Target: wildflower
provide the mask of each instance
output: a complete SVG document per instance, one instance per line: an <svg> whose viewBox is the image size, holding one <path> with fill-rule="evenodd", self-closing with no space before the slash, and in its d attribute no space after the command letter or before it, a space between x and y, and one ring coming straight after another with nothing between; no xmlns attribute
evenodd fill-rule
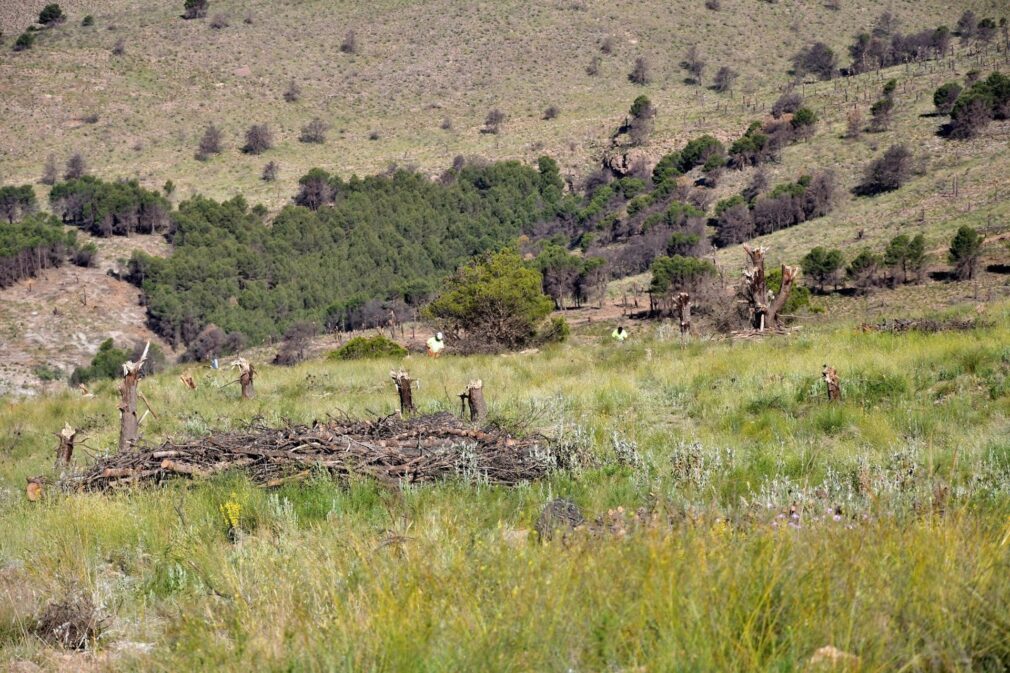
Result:
<svg viewBox="0 0 1010 673"><path fill-rule="evenodd" d="M220 505L220 510L225 521L228 526L229 538L235 539L240 528L241 505L235 499L236 495L232 492L231 499Z"/></svg>

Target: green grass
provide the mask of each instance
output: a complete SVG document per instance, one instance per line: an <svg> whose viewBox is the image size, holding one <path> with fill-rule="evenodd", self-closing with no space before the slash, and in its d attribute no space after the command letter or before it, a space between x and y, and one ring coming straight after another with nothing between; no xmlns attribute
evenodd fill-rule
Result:
<svg viewBox="0 0 1010 673"><path fill-rule="evenodd" d="M27 634L33 613L74 589L91 593L110 623L96 655L111 670L501 670L804 671L814 651L829 644L860 657L858 670L1003 670L1010 660L1006 639L1010 550L1003 544L1010 508L1010 449L1007 440L1010 304L997 303L988 310L993 327L967 333L867 335L844 323L762 342L695 341L685 347L644 326L622 348L588 335L529 356L407 358L404 365L422 384L415 398L423 411L456 410L455 391L472 378L483 378L492 417L515 428L546 433L589 457L574 471L512 489L460 482L387 491L363 479L340 485L324 477L266 492L234 474L208 483L103 495L56 495L34 505L23 499L24 477L51 470L53 434L65 421L81 428L92 451L115 441L115 385L100 383L90 400L69 392L0 408L0 528L0 651L7 662L27 658L55 671L63 660ZM306 422L340 412L364 416L392 412L397 401L387 371L402 361L315 361L288 369L262 365L255 400L243 404L228 372L200 371L197 391L186 390L172 373L143 380L142 387L159 415L145 428L149 440L200 434L253 420ZM613 533L584 532L542 545L530 531L545 501L568 496ZM829 406L818 373L826 361L842 376L843 402ZM221 506L238 503L242 538L231 543ZM151 643L148 654L123 644Z"/></svg>

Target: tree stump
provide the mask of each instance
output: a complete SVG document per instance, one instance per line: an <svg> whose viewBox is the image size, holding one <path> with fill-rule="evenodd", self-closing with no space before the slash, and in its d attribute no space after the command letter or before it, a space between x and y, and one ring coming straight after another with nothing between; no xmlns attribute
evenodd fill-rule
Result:
<svg viewBox="0 0 1010 673"><path fill-rule="evenodd" d="M743 295L750 308L751 324L754 329L762 331L770 327L777 329L781 327L780 314L787 301L799 273L799 268L782 265L782 285L777 296L772 297L768 289L765 271L765 258L766 248L762 247L751 248L747 245L743 245L751 267L743 272L744 280Z"/></svg>
<svg viewBox="0 0 1010 673"><path fill-rule="evenodd" d="M399 398L400 410L401 417L406 417L416 412L412 398L412 385L413 381L406 371L401 370L396 372L391 371L390 376L396 386Z"/></svg>
<svg viewBox="0 0 1010 673"><path fill-rule="evenodd" d="M35 477L26 478L27 483L26 488L26 497L31 502L37 502L43 497L43 482L41 478Z"/></svg>
<svg viewBox="0 0 1010 673"><path fill-rule="evenodd" d="M825 364L822 373L822 377L826 384L828 399L831 402L835 402L840 401L841 397L840 384L840 380L835 369Z"/></svg>
<svg viewBox="0 0 1010 673"><path fill-rule="evenodd" d="M240 372L239 382L241 386L241 395L242 399L252 399L255 395L254 385L255 371L254 366L244 358L237 358L232 364L232 368L238 368Z"/></svg>
<svg viewBox="0 0 1010 673"><path fill-rule="evenodd" d="M148 341L140 358L137 362L128 361L123 364L123 380L120 387L121 397L119 408L121 415L121 420L118 451L123 452L133 447L138 439L139 433L140 420L137 415L138 388L141 371L146 361L150 343Z"/></svg>
<svg viewBox="0 0 1010 673"><path fill-rule="evenodd" d="M680 323L680 330L682 338L690 333L691 323L691 308L690 295L684 291L676 295L676 301Z"/></svg>
<svg viewBox="0 0 1010 673"><path fill-rule="evenodd" d="M187 387L192 390L195 390L197 386L191 372L187 371L179 376L181 382Z"/></svg>
<svg viewBox="0 0 1010 673"><path fill-rule="evenodd" d="M59 444L56 455L55 468L56 472L63 473L71 465L77 431L67 423L64 428L56 435L59 440Z"/></svg>
<svg viewBox="0 0 1010 673"><path fill-rule="evenodd" d="M483 393L483 385L481 380L477 379L469 382L466 388L459 396L461 399L461 416L464 415L464 406L469 405L470 422L477 422L486 417L487 413L487 408Z"/></svg>

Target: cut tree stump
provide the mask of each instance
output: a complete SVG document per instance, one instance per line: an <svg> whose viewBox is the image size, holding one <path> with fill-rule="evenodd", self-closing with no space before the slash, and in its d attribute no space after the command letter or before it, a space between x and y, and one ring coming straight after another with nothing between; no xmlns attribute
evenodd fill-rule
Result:
<svg viewBox="0 0 1010 673"><path fill-rule="evenodd" d="M840 401L841 397L840 384L840 380L835 369L825 364L822 373L822 377L826 384L828 399L831 402Z"/></svg>
<svg viewBox="0 0 1010 673"><path fill-rule="evenodd" d="M64 473L69 467L72 461L75 439L78 432L66 422L64 428L56 435L59 440L59 445L57 449L55 465L55 471L60 474Z"/></svg>
<svg viewBox="0 0 1010 673"><path fill-rule="evenodd" d="M412 385L413 381L407 372L403 370L397 371L390 371L390 376L396 386L399 398L401 417L406 417L415 413L415 409L412 398Z"/></svg>
<svg viewBox="0 0 1010 673"><path fill-rule="evenodd" d="M690 295L684 291L676 295L676 301L680 323L680 330L682 337L686 336L690 333L691 325L691 306Z"/></svg>
<svg viewBox="0 0 1010 673"><path fill-rule="evenodd" d="M134 447L139 435L140 420L137 415L138 391L139 379L149 351L150 342L148 342L140 358L137 362L128 361L123 364L123 380L120 387L121 399L119 407L121 415L120 431L118 448L119 452L123 452Z"/></svg>
<svg viewBox="0 0 1010 673"><path fill-rule="evenodd" d="M756 330L763 331L768 328L781 329L780 315L787 301L799 273L799 268L782 265L782 285L778 295L773 297L768 289L765 271L765 258L766 248L743 245L751 267L743 272L744 281L743 294L748 304L752 327Z"/></svg>
<svg viewBox="0 0 1010 673"><path fill-rule="evenodd" d="M469 382L466 388L459 396L461 399L461 416L463 416L465 407L469 405L470 422L478 422L487 416L487 408L483 393L483 384L480 378Z"/></svg>
<svg viewBox="0 0 1010 673"><path fill-rule="evenodd" d="M195 390L197 386L191 372L187 371L180 375L180 380L184 385L192 390Z"/></svg>
<svg viewBox="0 0 1010 673"><path fill-rule="evenodd" d="M241 395L242 399L252 399L255 395L254 384L254 380L256 373L253 365L244 358L237 358L232 364L232 368L238 368L240 372L239 382L241 386Z"/></svg>

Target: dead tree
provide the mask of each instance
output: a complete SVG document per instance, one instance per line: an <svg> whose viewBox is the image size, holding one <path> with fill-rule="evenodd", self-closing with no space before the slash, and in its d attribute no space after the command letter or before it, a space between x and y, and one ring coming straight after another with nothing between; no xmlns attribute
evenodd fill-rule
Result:
<svg viewBox="0 0 1010 673"><path fill-rule="evenodd" d="M690 333L691 325L691 306L690 295L684 291L676 295L676 303L678 311L680 323L680 330L682 338Z"/></svg>
<svg viewBox="0 0 1010 673"><path fill-rule="evenodd" d="M745 299L749 306L752 328L762 331L769 327L780 329L780 313L786 303L799 272L799 268L782 265L782 284L778 295L773 297L767 287L767 281L765 273L765 256L766 248L762 247L751 248L745 244L743 247L748 256L750 268L743 272L745 282L743 291Z"/></svg>
<svg viewBox="0 0 1010 673"><path fill-rule="evenodd" d="M840 380L835 369L826 364L823 366L822 377L826 384L828 399L831 402L835 402L840 401L841 397L840 384Z"/></svg>
<svg viewBox="0 0 1010 673"><path fill-rule="evenodd" d="M242 399L252 399L255 395L254 386L255 370L253 365L244 358L237 358L232 364L232 368L238 368L240 372L240 377L238 381L241 386L241 395Z"/></svg>
<svg viewBox="0 0 1010 673"><path fill-rule="evenodd" d="M137 407L139 395L138 386L142 368L146 362L150 344L148 341L140 358L137 362L128 361L123 364L123 380L120 387L121 397L119 408L121 415L121 422L118 448L119 452L123 452L135 445L139 435L140 419L137 414Z"/></svg>
<svg viewBox="0 0 1010 673"><path fill-rule="evenodd" d="M64 472L71 466L77 431L67 423L64 428L57 434L59 445L57 449L55 465L55 472L60 473Z"/></svg>
<svg viewBox="0 0 1010 673"><path fill-rule="evenodd" d="M477 379L469 382L466 388L459 396L461 400L461 416L465 415L465 407L469 405L470 422L477 422L486 417L487 413L487 408L483 393L483 385L481 379Z"/></svg>
<svg viewBox="0 0 1010 673"><path fill-rule="evenodd" d="M406 417L416 412L412 398L412 385L413 381L405 370L395 371L391 371L390 376L396 386L399 398L401 417Z"/></svg>

